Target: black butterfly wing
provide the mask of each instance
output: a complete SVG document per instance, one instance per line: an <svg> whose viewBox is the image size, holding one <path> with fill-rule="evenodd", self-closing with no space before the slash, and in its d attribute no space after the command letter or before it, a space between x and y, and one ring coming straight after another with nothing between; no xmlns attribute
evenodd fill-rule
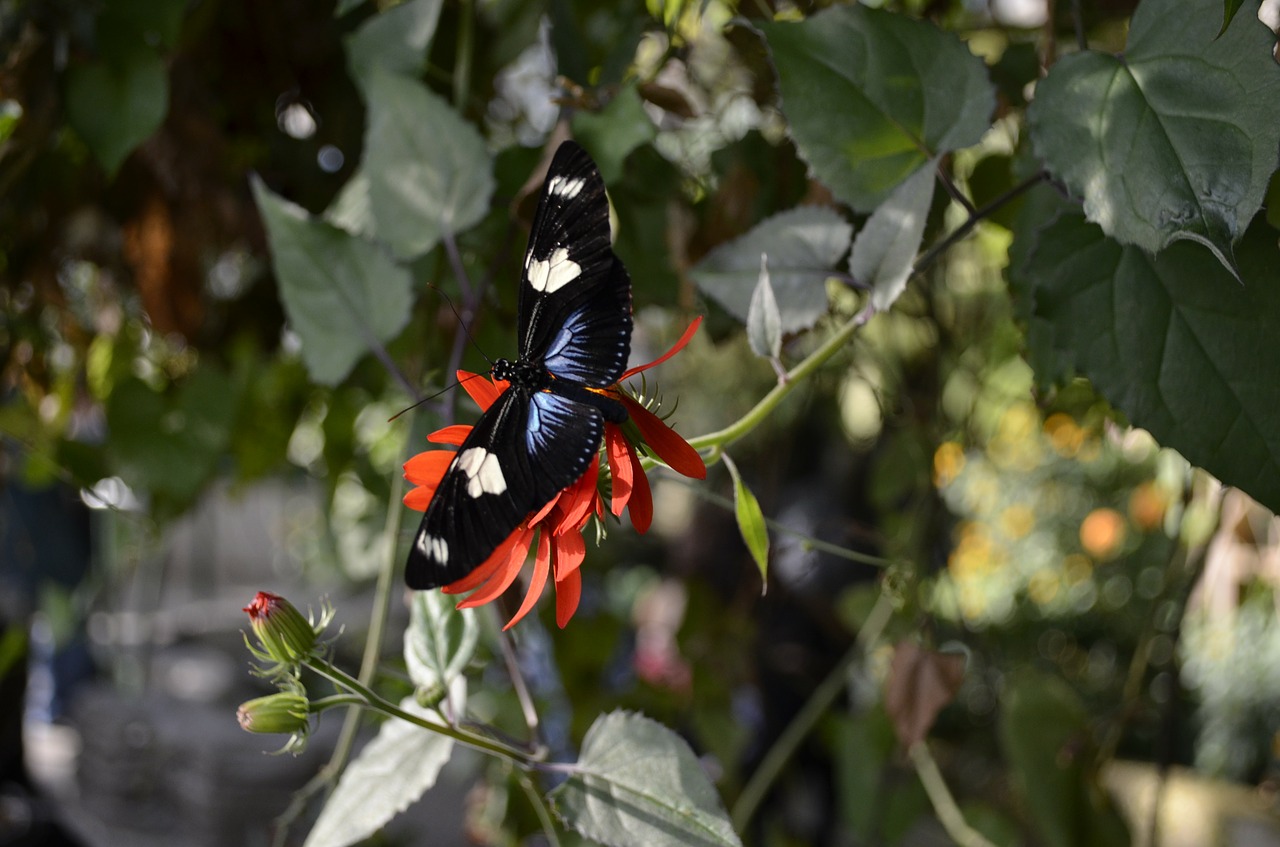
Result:
<svg viewBox="0 0 1280 847"><path fill-rule="evenodd" d="M456 453L423 517L411 547L406 570L406 582L411 589L423 590L446 585L467 575L487 559L530 513L544 506L556 493L578 479L595 456L603 431L603 418L598 410L548 392L531 392L513 385L481 417Z"/></svg>
<svg viewBox="0 0 1280 847"><path fill-rule="evenodd" d="M610 386L623 374L629 354L632 325L630 280L625 269L610 247L609 207L602 178L590 156L573 141L563 142L553 159L533 223L519 296L519 350L521 359L541 362L554 376L595 387Z"/></svg>

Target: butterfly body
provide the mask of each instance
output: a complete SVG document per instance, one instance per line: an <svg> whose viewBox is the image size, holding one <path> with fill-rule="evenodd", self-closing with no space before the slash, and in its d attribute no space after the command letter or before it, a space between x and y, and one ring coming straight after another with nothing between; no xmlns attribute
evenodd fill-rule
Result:
<svg viewBox="0 0 1280 847"><path fill-rule="evenodd" d="M590 157L574 142L564 142L553 159L534 220L523 269L518 305L518 359L498 359L490 375L509 386L479 419L444 474L417 531L406 568L406 583L413 589L434 588L461 579L485 561L525 519L585 473L599 450L606 420L620 422L627 418L622 405L599 390L614 385L625 370L632 326L630 280L623 266L611 249L608 204L603 183Z"/></svg>

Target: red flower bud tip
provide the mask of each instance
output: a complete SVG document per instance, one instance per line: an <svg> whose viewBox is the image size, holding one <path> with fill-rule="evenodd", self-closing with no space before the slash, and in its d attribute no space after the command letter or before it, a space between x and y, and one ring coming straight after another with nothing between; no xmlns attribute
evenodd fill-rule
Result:
<svg viewBox="0 0 1280 847"><path fill-rule="evenodd" d="M261 652L269 659L283 665L295 664L310 655L316 645L318 634L316 627L283 597L267 592L258 592L251 603L242 610L249 614L251 627L261 647Z"/></svg>
<svg viewBox="0 0 1280 847"><path fill-rule="evenodd" d="M258 733L305 733L309 727L309 702L303 694L289 692L278 692L273 694L257 698L243 703L237 711L237 719L241 727L247 731Z"/></svg>

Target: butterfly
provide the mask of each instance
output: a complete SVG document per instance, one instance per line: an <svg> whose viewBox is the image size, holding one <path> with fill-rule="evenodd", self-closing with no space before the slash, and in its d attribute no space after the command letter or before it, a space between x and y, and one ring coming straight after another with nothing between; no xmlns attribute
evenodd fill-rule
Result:
<svg viewBox="0 0 1280 847"><path fill-rule="evenodd" d="M467 575L485 561L527 516L546 505L557 493L579 479L598 454L606 421L622 423L628 414L620 402L594 390L613 386L622 376L629 356L632 326L630 278L611 248L609 210L604 183L593 160L578 144L568 140L560 145L549 167L531 229L518 296L518 359L497 359L490 375L510 385L479 419L454 456L424 514L410 550L405 579L411 589L422 590L449 584Z"/></svg>

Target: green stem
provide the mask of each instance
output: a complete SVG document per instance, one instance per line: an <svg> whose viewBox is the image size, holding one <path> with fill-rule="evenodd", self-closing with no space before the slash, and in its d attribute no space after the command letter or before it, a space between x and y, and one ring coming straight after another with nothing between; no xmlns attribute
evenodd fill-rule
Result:
<svg viewBox="0 0 1280 847"><path fill-rule="evenodd" d="M363 700L354 694L338 694L310 701L309 709L312 714L318 714L328 709L343 706L364 706Z"/></svg>
<svg viewBox="0 0 1280 847"><path fill-rule="evenodd" d="M537 762L536 758L525 751L492 739L466 731L460 728L430 721L423 717L407 711L377 694L371 689L339 668L325 660L314 658L305 662L306 666L343 688L355 694L362 701L361 706L408 722L427 730L446 736L472 748L509 761L523 768L531 767Z"/></svg>
<svg viewBox="0 0 1280 847"><path fill-rule="evenodd" d="M766 754L760 765L748 780L731 811L731 818L735 831L742 833L766 795L800 745L835 701L846 685L849 671L865 654L868 646L878 641L892 614L892 603L883 591L859 632L855 642L820 684Z"/></svg>
<svg viewBox="0 0 1280 847"><path fill-rule="evenodd" d="M474 11L472 3L467 0L460 2L458 42L453 78L453 96L455 109L465 111L467 96L470 84L470 78L474 40Z"/></svg>
<svg viewBox="0 0 1280 847"><path fill-rule="evenodd" d="M912 745L908 753L939 821L953 841L961 847L996 847L993 843L969 825L951 793L939 768L926 742L922 740Z"/></svg>
<svg viewBox="0 0 1280 847"><path fill-rule="evenodd" d="M539 820L550 847L560 847L560 841L553 821L544 799L527 773L516 773L517 781L525 793Z"/></svg>

